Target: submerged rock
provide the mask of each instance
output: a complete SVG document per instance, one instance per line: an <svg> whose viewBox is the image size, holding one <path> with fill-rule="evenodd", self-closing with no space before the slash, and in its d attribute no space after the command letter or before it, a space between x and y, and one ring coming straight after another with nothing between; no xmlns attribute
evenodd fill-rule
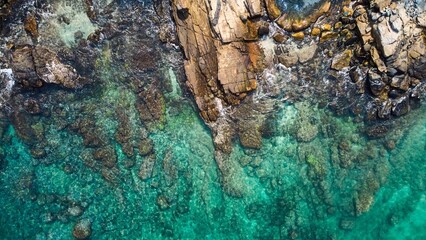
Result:
<svg viewBox="0 0 426 240"><path fill-rule="evenodd" d="M83 220L79 220L74 226L73 231L72 233L75 239L89 239L92 233L92 224L90 219L81 219Z"/></svg>

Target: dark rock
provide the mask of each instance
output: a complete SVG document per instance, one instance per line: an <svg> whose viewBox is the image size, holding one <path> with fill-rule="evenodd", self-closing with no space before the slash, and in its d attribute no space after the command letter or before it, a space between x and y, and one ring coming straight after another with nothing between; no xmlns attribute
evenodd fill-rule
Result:
<svg viewBox="0 0 426 240"><path fill-rule="evenodd" d="M391 90L388 95L389 97L390 98L395 99L401 97L405 94L407 94L403 91L398 89L391 89Z"/></svg>
<svg viewBox="0 0 426 240"><path fill-rule="evenodd" d="M12 63L11 63L15 78L16 78L18 83L25 87L42 87L42 82L37 75L33 59L32 52L33 50L29 47L25 47L23 48L19 48L15 50L12 54Z"/></svg>
<svg viewBox="0 0 426 240"><path fill-rule="evenodd" d="M410 107L409 98L407 97L403 97L395 101L392 110L392 114L398 117L399 117L406 114L410 111Z"/></svg>
<svg viewBox="0 0 426 240"><path fill-rule="evenodd" d="M368 73L368 77L370 89L372 93L376 96L378 96L382 94L385 89L387 83L383 82L381 75L380 75L374 71L370 70Z"/></svg>
<svg viewBox="0 0 426 240"><path fill-rule="evenodd" d="M380 125L377 125L371 126L366 129L366 132L367 136L374 139L375 138L380 138L384 137L388 133L389 129L387 126L378 124Z"/></svg>
<svg viewBox="0 0 426 240"><path fill-rule="evenodd" d="M390 100L386 100L388 101L383 102L378 109L378 117L382 119L388 119L390 116L392 108L392 102Z"/></svg>
<svg viewBox="0 0 426 240"><path fill-rule="evenodd" d="M159 90L152 84L145 90L144 90L138 94L139 98L136 104L136 106L139 112L141 120L145 122L159 122L164 115L165 109L165 101L163 96Z"/></svg>
<svg viewBox="0 0 426 240"><path fill-rule="evenodd" d="M33 114L37 114L41 113L41 109L39 104L37 100L32 98L30 99L26 99L24 102L24 107L27 112Z"/></svg>
<svg viewBox="0 0 426 240"><path fill-rule="evenodd" d="M117 162L117 157L115 152L113 148L108 146L108 147L101 148L94 151L93 154L94 159L101 161L102 161L103 166L107 167L108 168L112 168L116 166Z"/></svg>

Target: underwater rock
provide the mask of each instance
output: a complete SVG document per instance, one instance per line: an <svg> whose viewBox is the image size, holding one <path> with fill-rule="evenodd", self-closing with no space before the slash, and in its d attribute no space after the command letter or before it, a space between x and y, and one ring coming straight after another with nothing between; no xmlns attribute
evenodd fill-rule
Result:
<svg viewBox="0 0 426 240"><path fill-rule="evenodd" d="M153 171L156 161L156 157L154 154L150 154L152 155L149 155L142 160L142 163L139 169L138 175L142 180L146 180L152 177Z"/></svg>
<svg viewBox="0 0 426 240"><path fill-rule="evenodd" d="M380 138L384 137L388 133L389 129L387 126L378 124L379 125L374 125L367 128L366 131L367 136L374 139L375 138Z"/></svg>
<svg viewBox="0 0 426 240"><path fill-rule="evenodd" d="M239 131L239 136L241 145L246 148L260 149L262 146L262 134L259 129L260 128L248 128Z"/></svg>
<svg viewBox="0 0 426 240"><path fill-rule="evenodd" d="M383 92L385 90L386 84L387 83L383 82L381 75L380 75L372 69L370 69L368 73L368 80L370 87L371 92L376 96L380 96Z"/></svg>
<svg viewBox="0 0 426 240"><path fill-rule="evenodd" d="M137 109L138 109L141 120L147 123L156 123L160 122L161 123L165 113L165 105L164 98L161 92L153 84L149 86L148 85L147 89L141 91L138 95L138 100L136 104Z"/></svg>
<svg viewBox="0 0 426 240"><path fill-rule="evenodd" d="M83 144L88 147L99 147L105 144L104 137L102 133L100 131L96 126L94 121L90 119L86 118L82 119L79 119L74 122L69 126L71 130L79 133L83 138Z"/></svg>
<svg viewBox="0 0 426 240"><path fill-rule="evenodd" d="M140 155L142 156L146 156L152 153L153 151L153 143L151 139L143 139L139 142L138 146L138 150Z"/></svg>
<svg viewBox="0 0 426 240"><path fill-rule="evenodd" d="M26 99L24 102L24 107L26 111L32 114L37 114L41 113L41 109L40 105L36 99Z"/></svg>
<svg viewBox="0 0 426 240"><path fill-rule="evenodd" d="M95 159L102 162L103 166L107 167L108 168L112 168L116 167L117 163L117 157L115 152L113 148L111 147L103 147L105 148L100 148L95 150L93 153L93 155L94 159Z"/></svg>
<svg viewBox="0 0 426 240"><path fill-rule="evenodd" d="M317 126L312 124L307 121L306 121L299 123L299 127L296 134L297 140L301 142L310 142L314 139L315 139L318 134L318 130Z"/></svg>
<svg viewBox="0 0 426 240"><path fill-rule="evenodd" d="M83 213L83 209L78 205L74 206L72 206L67 209L68 214L74 217L78 217L82 215Z"/></svg>
<svg viewBox="0 0 426 240"><path fill-rule="evenodd" d="M92 233L92 224L90 219L83 219L76 222L76 224L74 226L73 231L72 233L75 239L89 239Z"/></svg>

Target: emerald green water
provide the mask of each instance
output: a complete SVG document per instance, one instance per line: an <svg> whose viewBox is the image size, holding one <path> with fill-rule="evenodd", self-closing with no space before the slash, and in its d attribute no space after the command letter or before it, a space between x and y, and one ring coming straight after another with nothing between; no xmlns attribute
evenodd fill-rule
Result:
<svg viewBox="0 0 426 240"><path fill-rule="evenodd" d="M43 161L32 158L27 145L22 142L12 126L6 126L1 146L5 163L0 176L1 239L72 239L72 228L78 219L89 219L92 223L92 239L303 239L424 239L426 235L425 161L426 147L426 110L424 106L399 120L399 127L387 136L396 142L395 150L387 150L382 140L369 140L359 130L359 124L350 117L337 117L328 111L306 103L284 104L275 121L276 134L263 141L263 148L258 151L242 149L237 143L231 156L235 175L234 182L243 193L241 198L229 197L222 189L219 172L214 159L214 149L210 133L199 117L190 99L177 95L175 88L167 99L164 125L153 131L148 137L153 141L157 160L154 167L152 178L144 181L138 178L139 165L148 158L137 155L135 166L129 169L124 167L126 158L119 144L115 143L120 173L118 183L112 184L83 164L80 153L85 150L80 137L65 130L58 130L54 123L45 123L45 139L56 146ZM103 85L106 101L98 102L89 95L82 98L70 97L69 109L87 100L99 108L92 116L111 139L117 127L115 116L102 108L105 102L127 107L128 114L135 124L133 105L126 104L134 99L124 86L117 88L119 83L110 82ZM319 133L312 142L297 142L296 137L301 124L309 116ZM73 216L68 212L76 204L84 210L81 216Z"/></svg>
<svg viewBox="0 0 426 240"><path fill-rule="evenodd" d="M155 77L160 83L161 118L153 123L141 120L135 104L140 101L131 82L127 63L114 59L114 51L105 43L96 62L96 74L101 80L84 89L73 91L50 86L44 90L24 96L43 99L51 115L30 115L21 122L33 132L37 147L43 148L47 154L42 156L32 153L33 147L25 137L19 124L13 125L6 117L0 127L0 239L74 239L72 234L75 223L83 219L91 222L91 239L365 239L426 239L426 104L397 120L385 138L369 139L364 132L364 123L351 116L337 116L328 109L306 100L281 104L270 124L271 136L264 138L261 150L243 149L236 139L227 166L232 174L229 182L242 196L233 198L224 191L221 173L215 160L215 151L210 131L199 116L197 108L174 64L181 64L177 59L167 59L169 53L162 53L161 68L144 72L138 83L150 85ZM146 155L132 145L133 156L129 156L125 146L116 137L119 131L124 131L132 142L149 139L153 145L152 153ZM84 136L74 129L73 125L80 121L85 122L93 136L97 136L105 143L100 147L87 146ZM106 168L93 157L94 150L107 146L117 158L113 168ZM70 26L59 30L60 38L71 47L74 43L70 31L75 31L82 23L75 18ZM148 177L141 177L141 166L151 165L153 170ZM140 42L138 37L127 37L129 51ZM153 45L159 39L147 39L147 46ZM87 24L88 31L94 26Z"/></svg>

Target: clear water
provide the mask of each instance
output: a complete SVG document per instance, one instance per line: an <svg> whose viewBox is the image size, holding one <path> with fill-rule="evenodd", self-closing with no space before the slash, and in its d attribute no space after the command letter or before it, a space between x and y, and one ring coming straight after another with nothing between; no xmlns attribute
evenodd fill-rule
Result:
<svg viewBox="0 0 426 240"><path fill-rule="evenodd" d="M176 79L178 74L165 61L161 81L168 82L170 88L163 89L165 109L162 122L152 128L148 137L153 143L156 158L151 179L143 180L138 176L141 165L152 157L136 154L131 158L125 155L123 149L114 136L119 125L115 109L123 110L128 119L134 136L138 136L139 130L147 127L140 121L134 104L137 97L124 80L122 67L111 65L105 54L98 61L98 70L102 82L94 89L72 92L54 88L50 90L53 97L62 94L64 100L51 103L52 109L63 109L65 117L58 119L45 116L32 118L32 129L43 132L47 147L47 156L38 160L31 155L31 147L22 140L14 126L8 122L1 124L0 157L0 239L73 239L72 233L75 223L81 219L88 219L92 225L91 239L426 239L426 106L422 106L398 120L393 130L383 139L368 139L362 131L362 124L350 116L336 116L328 110L306 101L282 104L272 124L275 129L274 135L264 139L261 151L244 149L236 142L229 162L233 175L232 183L243 193L239 198L227 195L222 188L220 173L214 158L215 154L211 133L201 120L191 97L183 92L181 79ZM93 121L117 156L117 181L107 181L102 173L87 166L84 159L85 153L94 149L84 146L82 136L62 127L64 118L69 125L80 115ZM311 142L298 141L299 134L315 134ZM81 214L74 214L76 206L81 210ZM128 167L130 160L135 163Z"/></svg>
<svg viewBox="0 0 426 240"><path fill-rule="evenodd" d="M324 1L322 0L277 0L275 1L278 7L285 12L291 12L295 13L296 12L299 14L306 14L310 12L311 8Z"/></svg>
<svg viewBox="0 0 426 240"><path fill-rule="evenodd" d="M178 102L171 100L167 102L167 113L165 126L148 136L153 140L157 159L152 179L144 181L137 177L139 164L147 159L138 156L136 166L130 169L123 169L124 156L119 145L115 146L119 157L118 164L122 172L120 182L115 185L108 183L100 174L89 169L84 165L78 153L84 148L79 137L64 130L49 129L46 139L56 142L57 148L46 158L52 158L52 164L42 164L30 156L28 146L21 141L12 126L6 126L1 148L6 163L0 175L1 226L0 235L2 239L72 239L71 233L75 222L81 218L88 218L92 223L92 239L263 239L286 239L290 237L301 239L424 239L426 235L425 157L426 151L426 109L422 107L403 119L401 124L403 129L390 134L396 141L396 149L387 151L380 140L369 140L358 131L357 124L349 117L336 117L327 111L307 104L285 105L275 123L280 134L265 140L262 150L253 152L236 146L232 156L237 182L244 193L242 198L233 198L223 193L214 156L214 149L209 131L201 121L190 100L181 98ZM299 122L306 117L315 117L320 134L310 143L299 143L292 132ZM97 119L106 131L115 131L114 117L103 112ZM371 199L365 210L355 211L356 199ZM76 204L84 209L82 216L74 217L67 212ZM113 94L114 88L109 91L110 101L118 101L119 95ZM349 142L348 150L340 150L342 141ZM167 198L167 206L159 205L158 200ZM64 170L65 163L73 168L71 172ZM101 103L95 103L102 109Z"/></svg>

